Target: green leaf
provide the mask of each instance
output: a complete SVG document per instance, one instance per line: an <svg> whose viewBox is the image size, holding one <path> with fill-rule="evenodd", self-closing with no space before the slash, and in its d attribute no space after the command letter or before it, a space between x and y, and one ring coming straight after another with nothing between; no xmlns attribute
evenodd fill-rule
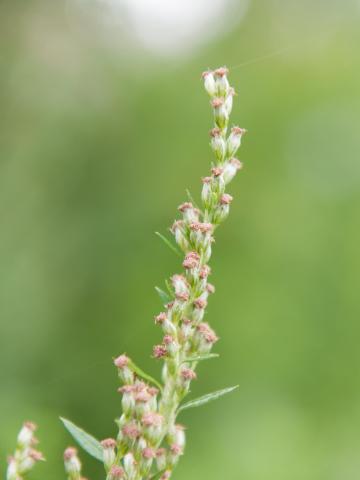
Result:
<svg viewBox="0 0 360 480"><path fill-rule="evenodd" d="M103 462L103 450L101 445L99 441L67 419L60 417L60 421L61 420L65 427L77 442L86 452L99 461Z"/></svg>
<svg viewBox="0 0 360 480"><path fill-rule="evenodd" d="M165 305L171 301L171 297L164 291L160 288L156 286L155 285L155 289L164 305Z"/></svg>
<svg viewBox="0 0 360 480"><path fill-rule="evenodd" d="M188 198L193 205L195 207L199 210L201 211L201 210L194 199L190 191L188 190L190 189L186 189L186 193L188 197Z"/></svg>
<svg viewBox="0 0 360 480"><path fill-rule="evenodd" d="M143 378L144 379L157 386L160 390L161 391L162 389L162 385L155 379L154 378L147 374L142 370L132 361L130 361L130 365L129 365L138 376Z"/></svg>
<svg viewBox="0 0 360 480"><path fill-rule="evenodd" d="M167 238L159 232L155 232L155 233L176 255L181 256L182 256L181 253L175 245Z"/></svg>
<svg viewBox="0 0 360 480"><path fill-rule="evenodd" d="M192 362L206 360L219 357L219 354L215 353L209 353L207 354L202 354L195 356L189 357L184 360L184 362Z"/></svg>
<svg viewBox="0 0 360 480"><path fill-rule="evenodd" d="M230 393L239 387L238 385L236 386L230 387L207 394L203 396L199 397L184 404L179 407L178 412L179 413L184 410L201 406L207 403L217 399L226 394Z"/></svg>

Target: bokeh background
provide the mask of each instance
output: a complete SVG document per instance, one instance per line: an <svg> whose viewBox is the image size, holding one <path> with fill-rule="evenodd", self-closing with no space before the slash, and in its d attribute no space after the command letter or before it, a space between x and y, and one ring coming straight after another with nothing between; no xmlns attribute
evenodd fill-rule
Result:
<svg viewBox="0 0 360 480"><path fill-rule="evenodd" d="M207 143L212 114L199 76L204 69L225 64L231 69L231 81L238 93L232 119L249 130L239 156L246 166L229 190L235 197L230 218L219 231L212 264L217 294L211 299L208 318L221 338L216 348L222 357L200 366L200 380L193 386L193 396L238 383L239 391L205 407L183 413L181 421L188 426L188 449L176 472L176 478L190 480L226 478L230 480L354 480L360 478L360 310L359 306L360 184L360 2L356 0L96 0L40 1L3 0L0 5L0 209L1 213L0 256L0 454L4 473L6 455L13 450L16 434L23 419L36 420L47 463L38 467L31 478L63 479L62 450L72 441L57 418L64 415L100 438L115 434L114 418L119 414L118 382L111 357L125 351L152 374L159 375L159 365L150 358L151 347L161 337L151 318L162 308L153 287L180 268L178 260L153 233L167 231L187 186L198 199L201 176L207 174L211 153ZM93 480L103 478L102 467L84 453L85 475Z"/></svg>

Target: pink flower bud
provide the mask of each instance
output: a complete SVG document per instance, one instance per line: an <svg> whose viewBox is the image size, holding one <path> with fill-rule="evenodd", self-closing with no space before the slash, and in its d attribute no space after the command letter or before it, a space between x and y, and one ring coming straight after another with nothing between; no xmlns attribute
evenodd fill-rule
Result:
<svg viewBox="0 0 360 480"><path fill-rule="evenodd" d="M226 143L223 137L219 128L215 128L210 131L210 134L211 138L210 143L211 147L215 155L218 162L222 162L224 160L226 152Z"/></svg>
<svg viewBox="0 0 360 480"><path fill-rule="evenodd" d="M207 323L202 323L198 325L197 329L202 338L208 343L211 344L217 343L218 339L217 335L215 333Z"/></svg>
<svg viewBox="0 0 360 480"><path fill-rule="evenodd" d="M220 167L213 167L211 170L212 174L216 177L220 176L223 173L223 169Z"/></svg>
<svg viewBox="0 0 360 480"><path fill-rule="evenodd" d="M204 81L204 85L205 89L210 96L214 96L216 93L216 84L213 72L209 71L205 71L204 73L203 71L202 77Z"/></svg>
<svg viewBox="0 0 360 480"><path fill-rule="evenodd" d="M214 73L216 81L216 88L219 95L225 96L229 93L230 87L229 83L227 79L228 70L226 67L222 67L215 70Z"/></svg>
<svg viewBox="0 0 360 480"><path fill-rule="evenodd" d="M160 480L166 480L170 479L171 475L171 471L169 470L168 470L164 472L160 478Z"/></svg>
<svg viewBox="0 0 360 480"><path fill-rule="evenodd" d="M229 71L229 69L228 68L224 66L225 67L220 67L215 70L214 73L216 76L221 77L228 75Z"/></svg>
<svg viewBox="0 0 360 480"><path fill-rule="evenodd" d="M68 447L64 452L64 460L65 470L70 476L76 474L80 474L81 470L81 464L79 459L77 456L77 451L76 449L72 447Z"/></svg>
<svg viewBox="0 0 360 480"><path fill-rule="evenodd" d="M199 254L198 254L195 252L189 252L186 256L184 261L183 263L183 267L186 269L193 269L198 267L200 258Z"/></svg>
<svg viewBox="0 0 360 480"><path fill-rule="evenodd" d="M156 452L156 462L158 470L161 471L165 469L166 465L166 453L167 453L165 448L159 448Z"/></svg>
<svg viewBox="0 0 360 480"><path fill-rule="evenodd" d="M119 480L124 478L125 474L125 473L122 467L114 465L110 468L109 475L109 480Z"/></svg>
<svg viewBox="0 0 360 480"><path fill-rule="evenodd" d="M143 458L147 459L151 459L155 458L156 454L156 452L151 448L147 447L142 450L142 454Z"/></svg>
<svg viewBox="0 0 360 480"><path fill-rule="evenodd" d="M102 441L101 440L101 445L103 449L103 461L106 468L108 469L112 466L115 461L116 456L115 449L117 444L115 440L111 438L109 438Z"/></svg>
<svg viewBox="0 0 360 480"><path fill-rule="evenodd" d="M199 277L202 279L204 279L208 277L211 273L211 268L207 265L203 265L200 269L199 273Z"/></svg>
<svg viewBox="0 0 360 480"><path fill-rule="evenodd" d="M153 357L157 359L165 357L167 354L167 350L165 346L161 344L157 345L156 344L153 348Z"/></svg>
<svg viewBox="0 0 360 480"><path fill-rule="evenodd" d="M141 419L143 425L148 427L152 426L161 427L164 419L163 416L155 412L150 412L143 415L142 420Z"/></svg>
<svg viewBox="0 0 360 480"><path fill-rule="evenodd" d="M235 158L231 158L226 164L224 168L223 177L225 184L229 183L234 177L236 174L238 170L242 168L242 164L239 160Z"/></svg>
<svg viewBox="0 0 360 480"><path fill-rule="evenodd" d="M225 194L222 195L220 199L220 204L223 205L228 205L232 202L233 198L231 195L225 193Z"/></svg>
<svg viewBox="0 0 360 480"><path fill-rule="evenodd" d="M194 300L193 305L194 303L195 308L200 309L205 309L207 305L207 301L202 298L197 298L199 299Z"/></svg>
<svg viewBox="0 0 360 480"><path fill-rule="evenodd" d="M188 242L184 228L184 221L182 220L178 220L176 221L175 221L170 230L173 234L175 236L175 240L182 250L186 250L188 247Z"/></svg>
<svg viewBox="0 0 360 480"><path fill-rule="evenodd" d="M195 372L192 369L184 367L181 371L181 377L186 380L193 380L197 378L197 376Z"/></svg>
<svg viewBox="0 0 360 480"><path fill-rule="evenodd" d="M206 287L207 290L209 294L211 294L215 293L215 286L213 284L209 283L208 283Z"/></svg>
<svg viewBox="0 0 360 480"><path fill-rule="evenodd" d="M229 156L230 156L234 155L240 146L241 145L241 141L242 135L246 133L246 130L236 126L231 129L231 133L227 141L227 151Z"/></svg>
<svg viewBox="0 0 360 480"><path fill-rule="evenodd" d="M129 359L126 355L123 354L118 357L114 359L114 365L118 368L123 368L127 366L128 366L130 360Z"/></svg>
<svg viewBox="0 0 360 480"><path fill-rule="evenodd" d="M155 323L158 324L163 324L163 323L167 318L167 316L165 312L161 312L160 314L154 317L155 319Z"/></svg>
<svg viewBox="0 0 360 480"><path fill-rule="evenodd" d="M220 98L221 97L217 97L213 99L212 98L211 102L210 102L213 108L217 108L223 105L224 103L224 99Z"/></svg>
<svg viewBox="0 0 360 480"><path fill-rule="evenodd" d="M34 438L34 433L37 428L36 424L32 422L28 421L24 422L23 426L19 433L17 440L20 446L24 448L28 447L31 445Z"/></svg>
<svg viewBox="0 0 360 480"><path fill-rule="evenodd" d="M108 438L101 441L101 446L105 449L113 449L115 448L117 444L115 440L112 438Z"/></svg>
<svg viewBox="0 0 360 480"><path fill-rule="evenodd" d="M134 421L123 426L122 431L123 435L129 439L134 440L138 438L140 434L140 431L136 424L135 425Z"/></svg>

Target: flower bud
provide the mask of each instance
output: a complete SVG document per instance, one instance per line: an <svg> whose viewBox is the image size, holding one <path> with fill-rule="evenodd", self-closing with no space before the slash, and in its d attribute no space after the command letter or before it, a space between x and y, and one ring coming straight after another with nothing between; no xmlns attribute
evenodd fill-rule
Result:
<svg viewBox="0 0 360 480"><path fill-rule="evenodd" d="M227 112L227 115L230 116L232 110L233 102L233 96L235 95L235 91L232 87L231 89L230 87L229 92L225 100L224 106Z"/></svg>
<svg viewBox="0 0 360 480"><path fill-rule="evenodd" d="M203 318L205 313L205 309L207 305L207 304L206 300L202 298L198 298L193 302L194 306L193 315L193 319L196 324L201 322Z"/></svg>
<svg viewBox="0 0 360 480"><path fill-rule="evenodd" d="M124 457L123 461L124 467L127 477L129 480L133 480L136 476L136 463L133 454L129 451Z"/></svg>
<svg viewBox="0 0 360 480"><path fill-rule="evenodd" d="M163 342L166 347L166 349L170 356L173 357L178 353L180 347L176 340L170 335L165 335L163 339Z"/></svg>
<svg viewBox="0 0 360 480"><path fill-rule="evenodd" d="M133 393L133 385L125 385L119 388L118 387L118 392L122 394L122 407L123 411L126 415L130 416L131 414L134 410L135 405L135 401Z"/></svg>
<svg viewBox="0 0 360 480"><path fill-rule="evenodd" d="M193 207L192 203L188 202L184 203L178 207L178 210L183 213L184 222L189 223L200 220L199 219L199 213L200 213L198 209Z"/></svg>
<svg viewBox="0 0 360 480"><path fill-rule="evenodd" d="M34 449L30 448L31 449L26 450L25 456L22 458L18 467L20 473L22 474L26 473L32 469L37 462L45 460L41 452L38 451Z"/></svg>
<svg viewBox="0 0 360 480"><path fill-rule="evenodd" d="M164 472L160 478L160 480L166 480L170 479L171 475L172 472L169 470L168 470Z"/></svg>
<svg viewBox="0 0 360 480"><path fill-rule="evenodd" d="M211 138L210 143L211 147L215 155L217 160L221 163L224 160L227 148L226 143L223 137L219 128L215 128L210 131L210 134Z"/></svg>
<svg viewBox="0 0 360 480"><path fill-rule="evenodd" d="M239 127L233 127L227 141L227 153L230 157L234 155L237 151L241 144L242 135L247 132L246 131L246 130Z"/></svg>
<svg viewBox="0 0 360 480"><path fill-rule="evenodd" d="M159 448L156 452L156 461L157 469L160 471L164 470L166 466L167 462L166 448Z"/></svg>
<svg viewBox="0 0 360 480"><path fill-rule="evenodd" d="M28 422L30 421L24 423L22 428L19 433L17 440L18 443L21 448L25 448L29 447L32 443L34 436L34 431L36 430L37 426L32 422Z"/></svg>
<svg viewBox="0 0 360 480"><path fill-rule="evenodd" d="M175 293L176 298L180 300L187 301L189 297L189 287L188 283L186 279L183 275L173 275L171 279L172 283Z"/></svg>
<svg viewBox="0 0 360 480"><path fill-rule="evenodd" d="M176 444L172 444L170 447L169 461L172 466L175 466L183 452L182 448L178 445Z"/></svg>
<svg viewBox="0 0 360 480"><path fill-rule="evenodd" d="M185 437L185 428L184 426L179 424L175 424L169 429L168 440L170 444L176 444L181 448L183 449L185 445L186 438Z"/></svg>
<svg viewBox="0 0 360 480"><path fill-rule="evenodd" d="M228 70L226 67L222 67L215 70L214 73L216 81L216 85L218 94L222 96L226 96L228 93L230 88L229 83L227 78Z"/></svg>
<svg viewBox="0 0 360 480"><path fill-rule="evenodd" d="M153 347L153 357L157 359L159 359L165 357L167 354L168 353L166 347L162 344L158 344Z"/></svg>
<svg viewBox="0 0 360 480"><path fill-rule="evenodd" d="M65 470L68 475L69 475L70 479L72 479L76 480L79 476L81 472L81 463L77 455L77 451L74 447L69 447L65 450L64 455L64 460Z"/></svg>
<svg viewBox="0 0 360 480"><path fill-rule="evenodd" d="M186 236L184 221L182 220L179 220L175 221L170 230L173 234L176 242L184 252L189 248L189 243Z"/></svg>
<svg viewBox="0 0 360 480"><path fill-rule="evenodd" d="M197 326L196 332L193 338L195 348L197 349L200 354L204 353L208 353L211 349L214 343L218 342L218 338L215 333L207 323L202 323Z"/></svg>
<svg viewBox="0 0 360 480"><path fill-rule="evenodd" d="M202 77L204 81L204 85L205 89L210 96L214 96L216 94L217 88L215 78L213 72L209 71L205 71L204 73L203 71Z"/></svg>
<svg viewBox="0 0 360 480"><path fill-rule="evenodd" d="M139 437L141 432L139 428L135 422L131 422L126 424L122 427L122 434L124 439L127 443L128 445L130 444Z"/></svg>
<svg viewBox="0 0 360 480"><path fill-rule="evenodd" d="M188 340L191 336L193 332L193 328L191 320L184 318L181 325L180 330L182 340L184 341Z"/></svg>
<svg viewBox="0 0 360 480"><path fill-rule="evenodd" d="M118 374L120 379L126 384L132 384L134 381L134 377L135 379L134 373L131 367L131 363L129 358L125 355L123 354L118 357L114 359L114 364L118 369Z"/></svg>
<svg viewBox="0 0 360 480"><path fill-rule="evenodd" d="M8 460L7 475L6 479L9 480L18 480L19 478L18 472L17 463L14 457L9 457Z"/></svg>
<svg viewBox="0 0 360 480"><path fill-rule="evenodd" d="M115 465L113 465L110 469L110 470L108 474L108 479L111 480L120 480L124 478L125 477L125 473L122 467Z"/></svg>
<svg viewBox="0 0 360 480"><path fill-rule="evenodd" d="M141 453L142 457L142 463L143 471L145 471L145 472L149 470L156 455L156 451L149 447L147 447L143 449Z"/></svg>
<svg viewBox="0 0 360 480"><path fill-rule="evenodd" d="M143 390L135 394L135 410L137 415L140 416L150 411L150 402L152 397L151 396L146 390Z"/></svg>
<svg viewBox="0 0 360 480"><path fill-rule="evenodd" d="M116 455L115 451L116 445L117 445L115 440L111 438L109 438L102 441L101 445L103 449L103 461L106 469L110 469L110 468L113 464L115 461Z"/></svg>
<svg viewBox="0 0 360 480"><path fill-rule="evenodd" d="M161 436L162 431L162 427L164 419L163 416L155 412L149 412L142 417L141 421L144 428L144 433L146 437L150 443L154 444L158 442Z"/></svg>
<svg viewBox="0 0 360 480"><path fill-rule="evenodd" d="M205 207L205 208L209 208L211 204L212 194L211 184L212 182L212 177L204 177L202 180L203 184L201 196L202 201Z"/></svg>
<svg viewBox="0 0 360 480"><path fill-rule="evenodd" d="M183 265L184 268L190 270L197 268L199 266L200 256L197 252L192 251L192 252L187 253L184 260Z"/></svg>
<svg viewBox="0 0 360 480"><path fill-rule="evenodd" d="M223 98L217 98L219 97L212 99L211 104L214 110L214 117L216 125L221 129L223 129L227 126L229 118L229 115Z"/></svg>
<svg viewBox="0 0 360 480"><path fill-rule="evenodd" d="M239 170L242 168L242 164L239 160L235 158L232 158L225 164L223 174L222 176L225 184L227 184L233 179L237 172Z"/></svg>

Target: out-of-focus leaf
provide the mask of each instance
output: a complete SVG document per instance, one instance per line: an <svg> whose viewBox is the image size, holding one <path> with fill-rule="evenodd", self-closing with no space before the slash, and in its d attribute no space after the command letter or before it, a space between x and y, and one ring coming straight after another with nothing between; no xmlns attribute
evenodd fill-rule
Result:
<svg viewBox="0 0 360 480"><path fill-rule="evenodd" d="M160 288L156 286L155 285L155 289L159 296L163 304L165 305L171 301L171 297L164 291Z"/></svg>
<svg viewBox="0 0 360 480"><path fill-rule="evenodd" d="M196 355L185 359L184 362L192 362L206 360L219 357L219 354L215 353L207 353L209 354Z"/></svg>
<svg viewBox="0 0 360 480"><path fill-rule="evenodd" d="M222 396L232 392L233 391L238 388L238 384L237 386L230 387L210 393L203 396L199 397L184 404L179 407L178 412L179 413L184 410L201 406L219 398Z"/></svg>
<svg viewBox="0 0 360 480"><path fill-rule="evenodd" d="M159 232L155 232L156 235L172 250L176 255L181 256L181 253L175 245L167 238Z"/></svg>
<svg viewBox="0 0 360 480"><path fill-rule="evenodd" d="M101 445L99 441L95 438L76 425L72 422L64 418L60 417L60 421L61 420L65 427L81 447L90 455L96 459L102 462L103 460L103 450Z"/></svg>

